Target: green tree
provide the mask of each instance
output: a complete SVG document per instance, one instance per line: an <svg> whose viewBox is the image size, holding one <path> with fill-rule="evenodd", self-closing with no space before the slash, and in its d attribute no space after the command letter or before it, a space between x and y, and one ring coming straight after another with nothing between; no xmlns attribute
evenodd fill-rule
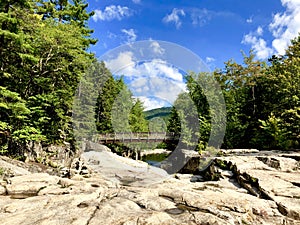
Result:
<svg viewBox="0 0 300 225"><path fill-rule="evenodd" d="M87 52L88 47L96 41L90 37L92 31L88 29L87 20L91 14L87 13L82 1L76 1L72 3L68 1L63 1L68 10L64 11L65 16L63 20L59 20L50 14L61 11L60 7L54 7L48 11L43 9L43 3L48 4L55 4L51 1L47 3L43 1L40 2L30 1L1 1L0 8L0 79L2 86L11 92L16 94L29 110L29 114L26 114L26 120L24 120L22 129L29 126L37 130L32 133L41 133L42 137L46 137L45 142L50 143L68 141L72 136L71 122L73 97L78 83L85 70L90 64L94 56ZM29 135L25 142L34 139ZM18 119L11 118L11 123Z"/></svg>
<svg viewBox="0 0 300 225"><path fill-rule="evenodd" d="M77 85L86 70L91 64L93 56L86 51L90 44L94 43L93 39L89 38L89 32L86 26L88 15L85 10L79 11L77 17L72 16L75 12L71 11L71 7L75 11L74 5L67 1L64 1L65 7L70 9L66 10L60 7L54 7L53 16L47 11L43 11L43 18L41 18L41 26L37 26L34 30L35 34L32 39L34 51L39 58L38 62L30 69L30 74L25 81L27 90L23 93L29 93L28 104L33 110L32 119L38 121L38 125L42 127L49 141L64 140L68 140L71 134L71 122L73 99ZM65 16L58 20L55 13L59 14L63 12ZM43 8L43 3L37 6L37 11ZM44 118L42 121L38 118Z"/></svg>
<svg viewBox="0 0 300 225"><path fill-rule="evenodd" d="M177 111L174 105L171 109L171 113L167 123L167 131L168 133L172 133L175 136L179 137L181 133L181 121ZM174 150L176 147L178 143L179 142L170 143L169 141L167 144L167 149Z"/></svg>
<svg viewBox="0 0 300 225"><path fill-rule="evenodd" d="M99 115L101 108L103 111L105 106L104 101L108 100L110 93L106 96L103 94L110 80L108 79L112 79L112 75L108 69L105 66L104 62L100 62L95 59L94 61L86 71L79 83L76 94L74 99L73 110L73 124L75 131L75 135L78 141L83 138L88 139L93 137L97 132L97 127L103 129L103 127L101 128ZM107 125L104 120L103 124ZM104 119L102 116L102 120Z"/></svg>
<svg viewBox="0 0 300 225"><path fill-rule="evenodd" d="M129 118L129 122L130 128L132 132L148 132L149 128L148 121L145 119L143 103L138 99L136 99L134 104L130 112Z"/></svg>
<svg viewBox="0 0 300 225"><path fill-rule="evenodd" d="M34 126L30 120L30 111L26 104L25 100L21 96L21 92L19 88L19 82L22 76L26 75L24 69L27 63L33 64L37 60L31 53L32 47L28 44L27 40L30 36L24 29L25 19L30 18L35 19L32 13L30 1L4 1L6 0L0 2L0 82L2 86L0 88L0 109L0 139L0 149L5 150L9 154L17 154L22 147L18 144L23 144L27 140L41 140L45 138L40 134L40 130Z"/></svg>
<svg viewBox="0 0 300 225"><path fill-rule="evenodd" d="M113 104L112 107L110 120L111 120L113 128L113 132L119 133L126 132L132 132L131 127L130 121L131 111L134 105L131 92L127 87L124 82L122 78L121 80L118 80L119 88L120 88L118 93L113 100Z"/></svg>
<svg viewBox="0 0 300 225"><path fill-rule="evenodd" d="M197 109L193 101L188 93L180 93L175 101L172 109L170 118L168 122L167 128L168 132L174 133L175 136L180 136L179 144L181 148L185 148L190 149L191 147L194 151L198 144L200 136L199 129L199 123ZM177 147L177 143L173 143L168 146L171 150Z"/></svg>
<svg viewBox="0 0 300 225"><path fill-rule="evenodd" d="M215 71L214 74L222 88L226 104L227 118L227 124L225 138L223 147L228 148L241 148L258 147L255 138L257 131L260 126L258 119L261 118L261 111L259 103L261 97L260 94L260 88L258 84L259 79L264 76L267 67L266 63L255 59L255 56L251 51L249 56L244 55L244 64L241 65L231 60L225 63L225 71Z"/></svg>
<svg viewBox="0 0 300 225"><path fill-rule="evenodd" d="M15 92L9 91L7 88L0 86L0 153L6 153L15 154L20 153L18 147L17 142L22 145L27 140L35 140L40 141L46 139L39 130L32 126L31 122L29 120L30 110L26 106L25 101L21 99L19 95ZM12 146L16 148L12 151L8 148ZM10 152L7 151L10 150Z"/></svg>
<svg viewBox="0 0 300 225"><path fill-rule="evenodd" d="M260 94L261 98L261 103L260 101L262 115L260 119L261 125L260 135L263 137L262 144L265 148L279 148L284 149L295 148L299 148L300 132L300 51L300 36L291 41L291 44L288 48L284 56L274 56L269 60L271 64L267 71L265 76L260 79L260 86L261 90Z"/></svg>
<svg viewBox="0 0 300 225"><path fill-rule="evenodd" d="M108 70L107 75L106 81L103 85L100 91L99 95L97 99L96 110L96 122L97 130L101 133L114 133L114 128L112 122L112 112L116 112L116 120L120 119L119 126L123 122L129 119L119 118L117 113L121 113L119 115L129 115L123 112L119 111L126 109L118 106L114 106L117 107L113 109L114 103L118 96L121 91L125 85L123 79L115 80L112 75ZM123 95L123 99L127 97L126 101L122 102L119 98L119 103L121 104L128 102L128 98L131 98L131 94L127 92L127 95Z"/></svg>

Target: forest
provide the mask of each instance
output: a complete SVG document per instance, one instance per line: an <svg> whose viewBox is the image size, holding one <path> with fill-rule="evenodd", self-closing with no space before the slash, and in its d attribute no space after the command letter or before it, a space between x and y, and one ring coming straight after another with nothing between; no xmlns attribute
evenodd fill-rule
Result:
<svg viewBox="0 0 300 225"><path fill-rule="evenodd" d="M87 109L93 112L93 116L74 127L79 126L88 133L89 124L94 123L98 133L108 133L121 131L138 132L148 132L149 123L144 112L143 102L133 96L122 78L116 78L105 66L104 62L98 62L96 56L89 51L89 47L98 41L92 38L93 31L88 27L88 21L94 12L87 12L88 3L83 0L73 0L72 3L66 0L1 0L0 6L0 154L9 155L17 155L22 153L27 143L33 141L48 144L62 145L67 142L75 146L73 111L74 96L87 94L101 88L101 92L96 92L96 105L76 112L83 115ZM226 133L221 148L299 149L300 141L300 35L294 39L284 55L275 55L266 61L257 60L252 51L248 54L243 53L244 62L240 64L231 59L225 62L224 67L213 72L215 78L221 86L226 106ZM186 134L183 142L187 146L194 144L191 135L196 137L198 151L206 149L211 128L211 119L216 112L210 109L206 95L198 84L197 79L205 79L206 74L196 74L190 71L186 76L188 92L179 95L171 110L167 124L167 131ZM195 112L186 111L185 94L190 96L197 108L198 126L190 125L195 129L187 130L182 121L188 121L188 117ZM123 124L124 118L116 117L121 121L112 124L111 120L115 100L121 91L123 99L118 99L128 114L128 123ZM96 74L92 79L85 74ZM86 93L79 92L85 86ZM88 95L83 100L89 102ZM175 146L165 146L171 148Z"/></svg>

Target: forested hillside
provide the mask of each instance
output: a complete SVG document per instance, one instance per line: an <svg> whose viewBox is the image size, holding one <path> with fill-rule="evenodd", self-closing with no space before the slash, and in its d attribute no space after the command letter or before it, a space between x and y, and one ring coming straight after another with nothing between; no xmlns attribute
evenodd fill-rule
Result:
<svg viewBox="0 0 300 225"><path fill-rule="evenodd" d="M145 114L146 119L149 120L153 119L154 118L158 117L168 120L169 114L170 116L171 108L172 107L161 107L163 108L159 108L150 110L144 112Z"/></svg>

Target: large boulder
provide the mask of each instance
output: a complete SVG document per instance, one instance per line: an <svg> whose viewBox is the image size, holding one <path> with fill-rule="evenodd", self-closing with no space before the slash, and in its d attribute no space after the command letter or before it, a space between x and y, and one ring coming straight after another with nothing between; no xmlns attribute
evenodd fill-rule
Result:
<svg viewBox="0 0 300 225"><path fill-rule="evenodd" d="M34 174L30 174L17 177L9 178L11 179L7 180L8 184L5 187L8 195L9 195L14 198L24 198L33 196L37 196L39 191L51 185L55 185L59 182L59 178L55 176L50 176L49 174L45 173L36 173Z"/></svg>

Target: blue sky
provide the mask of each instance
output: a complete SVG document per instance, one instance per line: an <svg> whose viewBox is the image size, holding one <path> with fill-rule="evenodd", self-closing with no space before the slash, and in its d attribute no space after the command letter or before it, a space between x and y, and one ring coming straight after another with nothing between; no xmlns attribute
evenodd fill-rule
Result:
<svg viewBox="0 0 300 225"><path fill-rule="evenodd" d="M98 39L98 43L90 49L99 57L109 51L123 44L132 43L143 40L158 40L172 42L190 50L199 56L212 70L216 68L223 68L224 62L233 59L238 62L242 62L241 50L247 53L252 48L259 59L266 59L273 54L283 54L291 38L295 38L300 31L300 0L183 0L179 1L173 0L126 0L120 1L106 0L93 1L89 0L89 10L94 10L95 14L89 22L90 27L95 30L93 36ZM150 103L145 107L149 109L154 107L155 103ZM145 90L143 95L137 96L145 100L147 94ZM173 67L175 75L178 71ZM165 105L161 103L156 106Z"/></svg>

